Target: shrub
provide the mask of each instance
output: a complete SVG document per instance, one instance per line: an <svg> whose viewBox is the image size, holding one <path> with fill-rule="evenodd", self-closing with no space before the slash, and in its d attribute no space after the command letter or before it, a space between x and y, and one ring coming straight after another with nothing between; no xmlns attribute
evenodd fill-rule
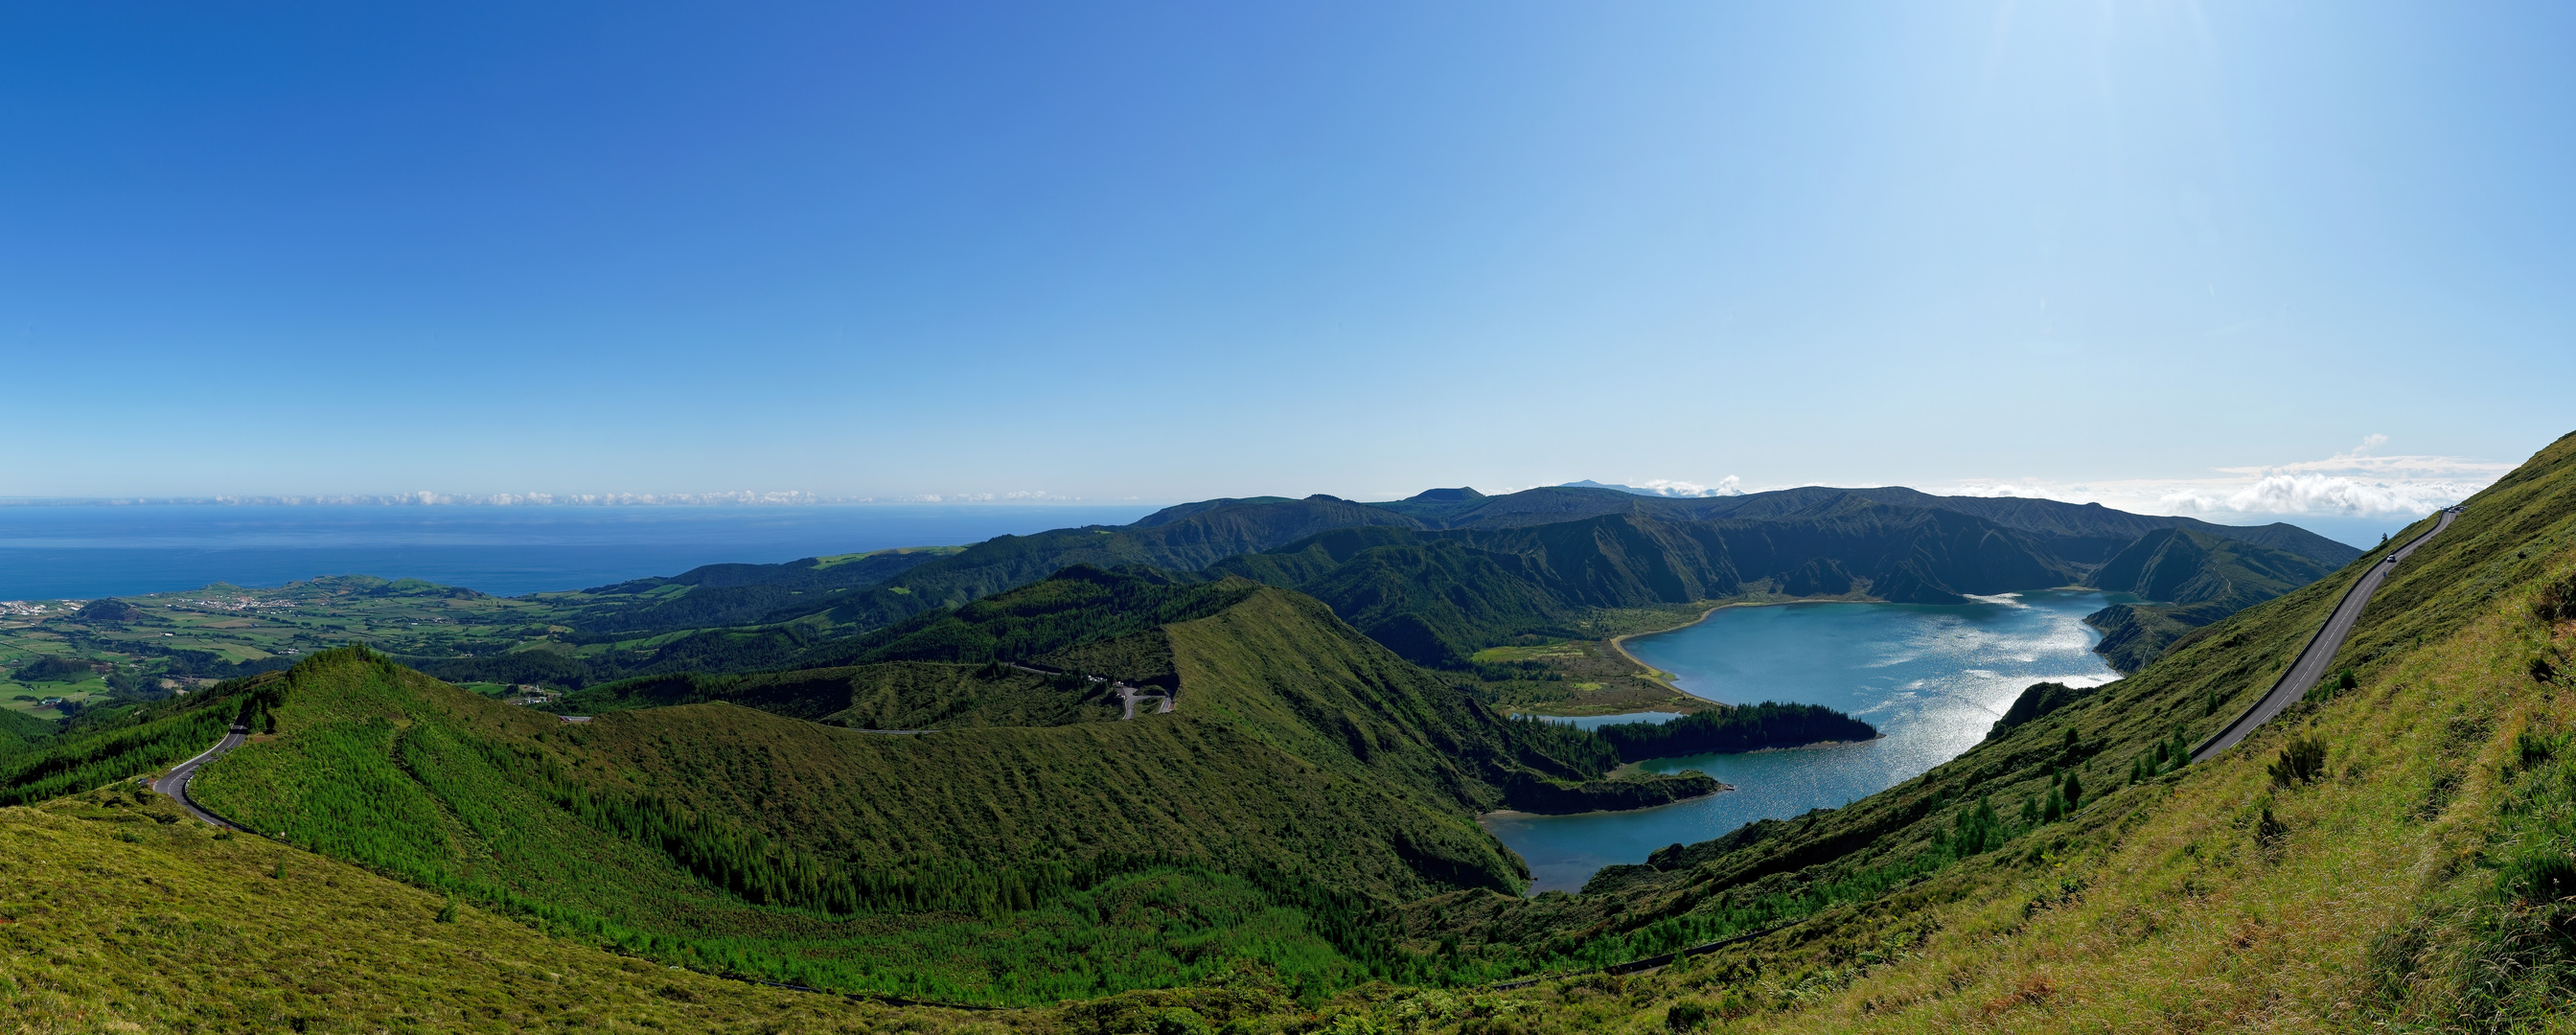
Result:
<svg viewBox="0 0 2576 1035"><path fill-rule="evenodd" d="M1682 1000L1671 1005L1668 1009L1665 1020L1666 1029L1675 1032L1687 1032L1695 1030L1705 1024L1710 1014L1708 1008L1697 1000Z"/></svg>
<svg viewBox="0 0 2576 1035"><path fill-rule="evenodd" d="M2518 898L2531 905L2550 905L2576 898L2576 861L2563 853L2525 858L2512 867L2504 882Z"/></svg>
<svg viewBox="0 0 2576 1035"><path fill-rule="evenodd" d="M2553 624L2560 621L2576 619L2576 571L2561 575L2542 587L2532 606L2532 615L2544 624Z"/></svg>
<svg viewBox="0 0 2576 1035"><path fill-rule="evenodd" d="M2000 817L1986 798L1980 797L1973 807L1962 807L1956 818L1956 829L1950 842L1953 853L1962 858L1978 854L1999 846L2006 840Z"/></svg>
<svg viewBox="0 0 2576 1035"><path fill-rule="evenodd" d="M2255 832L2258 841L2268 845L2278 843L2289 831L2288 826L2276 818L2272 810L2270 801L2266 799L2262 804Z"/></svg>
<svg viewBox="0 0 2576 1035"><path fill-rule="evenodd" d="M2286 788L2315 779L2324 772L2327 747L2321 738L2311 736L2292 739L2282 750L2279 757L2267 768L2273 785Z"/></svg>
<svg viewBox="0 0 2576 1035"><path fill-rule="evenodd" d="M2516 759L2520 768L2527 771L2535 769L2555 756L2556 744L2554 740L2525 730L2516 735Z"/></svg>

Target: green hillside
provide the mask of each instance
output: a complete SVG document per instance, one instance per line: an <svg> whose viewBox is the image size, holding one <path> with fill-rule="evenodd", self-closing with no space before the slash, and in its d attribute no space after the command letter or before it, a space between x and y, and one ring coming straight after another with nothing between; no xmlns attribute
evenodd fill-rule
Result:
<svg viewBox="0 0 2576 1035"><path fill-rule="evenodd" d="M1602 638L1690 617L1680 610L1704 601L1845 598L1928 602L2077 581L2146 534L2184 530L2231 543L2230 556L2267 546L2331 565L2353 551L2288 526L2238 529L2044 501L1937 497L1900 489L1799 489L1737 497L1672 500L1592 488L1551 488L1497 497L1446 489L1380 505L1324 497L1224 499L1174 506L1129 526L1062 529L965 546L888 550L768 565L726 564L579 591L505 599L418 581L335 575L259 591L223 586L51 613L0 616L0 651L45 670L103 674L66 693L76 706L150 700L188 681L229 678L286 667L302 654L357 639L443 679L501 694L522 683L569 690L634 677L757 672L851 662L882 643L873 634L1081 566L1183 581L1233 574L1327 598L1340 614L1416 661L1463 670L1483 648ZM2139 656L2246 601L2244 594L2156 611L2116 612L2115 646L2133 643ZM1624 705L1689 706L1631 665L1605 680L1558 670L1557 678L1608 688L1550 705L1585 711ZM1527 681L1494 688L1495 701L1549 698L1543 687ZM1670 616L1607 612L1670 609Z"/></svg>
<svg viewBox="0 0 2576 1035"><path fill-rule="evenodd" d="M962 605L974 599L1033 582L1074 564L1105 568L1136 565L1171 571L1194 571L1229 556L1268 549L1332 529L1381 524L1412 525L1402 516L1327 496L1291 501L1257 500L1157 514L1126 528L1063 529L1026 536L1002 536L973 546L960 553L903 573L879 588L832 605L830 620L869 629L931 610Z"/></svg>
<svg viewBox="0 0 2576 1035"><path fill-rule="evenodd" d="M0 771L5 771L15 757L35 748L59 731L59 723L12 710L0 710Z"/></svg>
<svg viewBox="0 0 2576 1035"><path fill-rule="evenodd" d="M1431 528L1505 528L1559 523L1609 515L1630 515L1664 521L1795 519L1864 501L1902 508L1936 510L1969 516L2040 539L2049 553L2083 566L2098 565L2144 534L2178 528L2292 553L2332 569L2349 562L2361 551L2291 525L2224 526L2185 517L2139 515L2091 504L2073 504L2033 498L1938 496L1902 487L1850 489L1814 486L1719 497L1670 498L1646 496L1600 487L1555 486L1490 497L1470 489L1434 490L1403 500L1368 505L1405 515Z"/></svg>
<svg viewBox="0 0 2576 1035"><path fill-rule="evenodd" d="M675 576L638 579L562 596L570 611L562 622L585 633L650 632L757 624L773 613L815 603L799 597L821 597L876 586L901 573L964 551L960 546L884 549L863 554L807 558L783 564L719 564L702 566Z"/></svg>
<svg viewBox="0 0 2576 1035"><path fill-rule="evenodd" d="M1957 759L1859 803L1659 852L1645 865L1606 868L1581 895L1520 900L1469 892L1437 896L1405 911L1416 942L1537 945L1575 962L1632 959L1742 932L1759 937L1649 978L1571 978L1533 990L1535 1029L1637 1031L1731 1020L1745 1030L2173 1029L2565 1031L2576 978L2576 946L2563 933L2576 849L2576 699L2564 692L2576 593L2576 435L2471 500L2464 517L2396 570L2335 662L2354 678L2332 680L2247 742L2204 765L2182 766L2191 745L2268 690L2371 555L2328 578L2198 631L2136 675L2006 729Z"/></svg>
<svg viewBox="0 0 2576 1035"><path fill-rule="evenodd" d="M38 802L156 770L200 752L220 739L240 710L242 699L237 692L216 692L153 703L88 712L65 724L59 733L21 741L14 755L0 754L0 806Z"/></svg>
<svg viewBox="0 0 2576 1035"><path fill-rule="evenodd" d="M622 681L568 694L557 709L570 714L594 714L634 708L724 702L831 725L870 730L913 730L984 726L1050 726L1119 719L1123 709L1107 683L1094 684L1078 673L1042 674L999 664L971 665L901 661L741 675L676 674Z"/></svg>
<svg viewBox="0 0 2576 1035"><path fill-rule="evenodd" d="M333 651L242 687L277 730L207 767L197 797L219 813L303 846L673 963L834 988L973 1002L1037 1002L1188 982L1237 957L1262 961L1299 987L1330 990L1395 964L1356 924L1366 909L1452 888L1516 889L1522 866L1471 820L1492 807L1582 809L1650 804L1715 789L1704 777L1602 780L1616 755L1580 731L1503 719L1338 622L1315 601L1278 590L1198 584L1132 598L1133 609L1070 607L1095 635L1120 631L1119 620L1191 596L1230 599L1211 614L1147 629L1165 641L1179 710L1121 722L1077 712L1096 690L983 663L877 662L858 671L951 694L903 702L905 722L954 703L956 688L1016 687L1025 710L1056 707L1057 725L990 725L994 712L950 712L943 732L902 737L841 729L718 702L617 710L580 725L458 691L361 651ZM888 644L1021 642L1063 653L1064 628L1031 617L1122 580L1099 572L1005 594L943 619ZM847 713L860 676L847 669L724 684L721 694L804 700L784 687L830 685ZM1117 903L1175 896L1194 903L1191 921L1155 925ZM1078 956L1099 961L1073 973L1048 962Z"/></svg>
<svg viewBox="0 0 2576 1035"><path fill-rule="evenodd" d="M349 865L249 836L223 834L183 816L166 798L122 784L35 807L0 808L0 1013L25 1032L311 1032L438 1031L508 1033L533 1031L864 1032L886 1024L923 1032L966 1031L975 1020L953 1011L893 1008L724 980L553 938L520 921Z"/></svg>
<svg viewBox="0 0 2576 1035"><path fill-rule="evenodd" d="M1596 608L1707 570L1666 564L1718 543L1739 580L1799 547L1780 521L1645 523L1353 533L1199 579L1088 569L802 650L854 650L826 669L631 682L596 690L615 709L581 725L470 694L356 649L167 702L102 710L0 767L0 787L43 808L0 810L0 941L14 953L0 996L39 1028L412 1026L507 1030L559 1024L707 1029L1498 1033L1861 1030L2566 1031L2576 969L2567 898L2576 885L2576 435L2471 500L2463 518L2393 571L2321 688L2237 749L2185 766L2190 746L2264 692L2370 557L2186 634L2131 677L2088 693L2042 689L1966 755L1852 806L1759 824L1603 871L1583 893L1518 897L1518 863L1472 822L1497 805L1625 800L1640 784L1604 778L1621 740L1506 719L1337 618L1325 601L1252 583L1421 565L1465 589L1505 572L1528 607ZM1902 547L1917 566L2050 555L1974 516L1835 502L1807 534ZM2083 575L2219 601L2272 557L2185 533L2108 555ZM214 836L119 782L200 750L245 702L263 734L201 775L201 799L297 846ZM766 991L690 972L743 974L878 994L1043 1007L968 1016ZM1179 710L1111 720L1085 672L1159 683ZM1646 974L1584 971L1734 935L1751 938ZM883 719L937 732L894 737L789 716L866 726ZM1536 970L1533 986L1468 987Z"/></svg>
<svg viewBox="0 0 2576 1035"><path fill-rule="evenodd" d="M1291 586L1325 601L1343 618L1416 663L1459 669L1479 650L1526 636L1576 636L1578 619L1602 609L1685 604L1758 592L1786 597L1861 597L1925 603L1960 603L1962 595L2069 584L2082 576L2073 565L2046 555L2020 536L1972 517L1847 499L1799 520L1669 522L1628 514L1518 527L1428 532L1390 528L1337 530L1266 553L1234 557L1212 565L1203 573Z"/></svg>

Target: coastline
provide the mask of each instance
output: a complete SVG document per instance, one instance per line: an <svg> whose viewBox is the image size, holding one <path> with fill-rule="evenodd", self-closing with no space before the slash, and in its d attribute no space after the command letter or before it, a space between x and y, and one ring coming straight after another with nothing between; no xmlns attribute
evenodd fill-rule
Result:
<svg viewBox="0 0 2576 1035"><path fill-rule="evenodd" d="M1496 810L1475 814L1474 819L1480 826L1489 818L1548 818L1568 816L1606 815L1640 813L1704 800L1738 790L1736 785L1720 782L1716 791L1632 809L1599 809L1576 813L1536 813L1505 809Z"/></svg>
<svg viewBox="0 0 2576 1035"><path fill-rule="evenodd" d="M1710 616L1721 610L1737 607L1770 606L1808 601L1792 599L1771 601L1734 600L1712 603L1695 618L1669 627L1628 633L1606 639L1608 646L1626 660L1647 672L1650 679L1677 693L1724 707L1725 703L1706 698L1679 688L1674 681L1677 677L1642 661L1625 648L1625 641L1638 636L1657 635L1675 631L1705 622Z"/></svg>
<svg viewBox="0 0 2576 1035"><path fill-rule="evenodd" d="M1651 757L1624 762L1604 777L1608 779L1630 778L1648 775L1663 775L1645 770L1641 767L1646 763L1672 758L1686 758L1710 755L1740 756L1844 747L1866 744L1885 739L1889 736L1883 732L1874 737L1863 740L1836 740L1818 741L1801 744L1757 748L1749 751L1716 751ZM1681 770L1681 772L1696 772L1699 770ZM1734 789L1734 785L1726 785L1727 789Z"/></svg>

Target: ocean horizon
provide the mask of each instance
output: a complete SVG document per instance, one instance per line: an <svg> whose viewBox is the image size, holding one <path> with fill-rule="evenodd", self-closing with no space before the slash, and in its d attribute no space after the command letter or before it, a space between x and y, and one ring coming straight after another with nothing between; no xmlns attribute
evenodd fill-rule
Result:
<svg viewBox="0 0 2576 1035"><path fill-rule="evenodd" d="M1126 524L1160 508L1156 505L910 504L564 506L392 506L376 504L69 504L0 506L0 600L86 599L190 590L218 582L257 588L335 574L419 579L506 596L587 588L716 563L772 563L897 547L963 545L998 536L1096 524Z"/></svg>

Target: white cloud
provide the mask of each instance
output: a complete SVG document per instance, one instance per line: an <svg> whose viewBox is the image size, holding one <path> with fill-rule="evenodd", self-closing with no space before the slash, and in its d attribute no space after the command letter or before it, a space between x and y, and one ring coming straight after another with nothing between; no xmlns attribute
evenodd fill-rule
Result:
<svg viewBox="0 0 2576 1035"><path fill-rule="evenodd" d="M1684 481L1664 479L1650 479L1629 482L1631 488L1662 496L1689 497L1716 497L1742 495L1740 477L1729 475L1714 485L1705 485Z"/></svg>
<svg viewBox="0 0 2576 1035"><path fill-rule="evenodd" d="M2466 458L2418 455L2376 456L2372 452L2389 440L2373 433L2351 449L2323 459L2272 465L2218 468L2214 478L2132 479L2061 483L2040 480L1982 481L1926 490L1949 495L2044 498L2073 502L2093 502L2134 512L2200 515L2389 517L2422 515L2458 502L2491 484L2515 465Z"/></svg>
<svg viewBox="0 0 2576 1035"><path fill-rule="evenodd" d="M1656 479L1630 480L1624 483L1602 483L1589 480L1559 483L1568 486L1602 487L1614 488L1642 495L1669 497L1717 497L1743 495L1740 477L1730 475L1711 485L1668 479Z"/></svg>

